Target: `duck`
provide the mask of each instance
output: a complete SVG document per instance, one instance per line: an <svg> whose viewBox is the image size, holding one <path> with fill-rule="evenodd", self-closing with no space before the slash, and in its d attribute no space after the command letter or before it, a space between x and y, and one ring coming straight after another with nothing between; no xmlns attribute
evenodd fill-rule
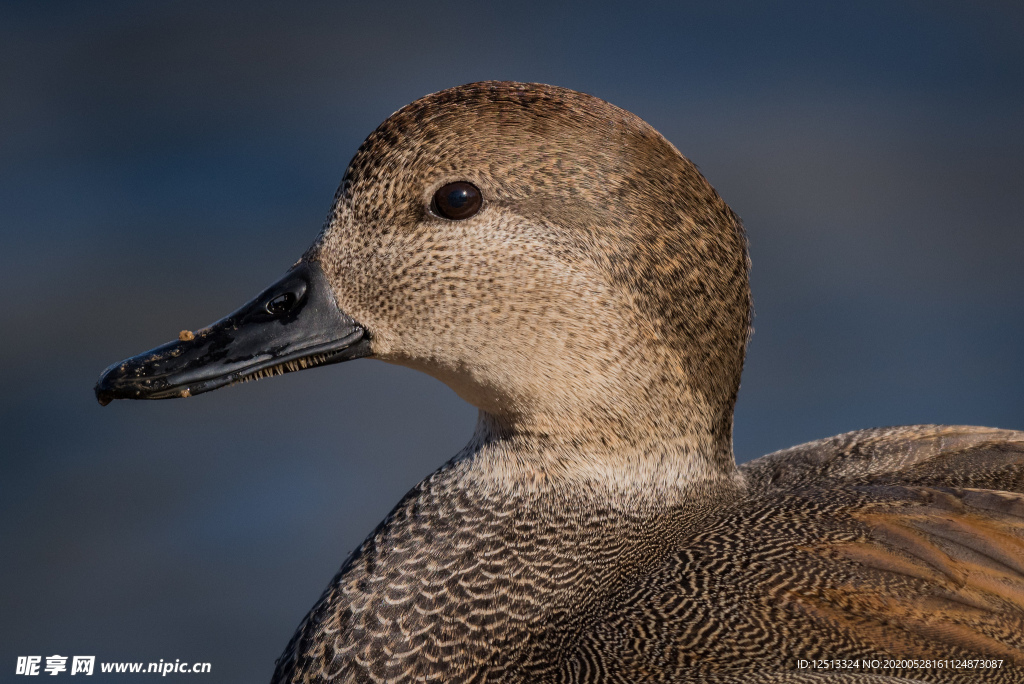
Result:
<svg viewBox="0 0 1024 684"><path fill-rule="evenodd" d="M395 112L363 142L348 167L321 233L285 276L223 320L107 368L94 388L99 401L187 397L245 381L366 357L405 366L438 378L480 411L474 433L461 451L410 491L342 565L276 662L272 683L351 682L781 683L1024 682L1024 432L971 426L919 425L861 430L789 448L737 467L732 448L733 415L752 319L747 240L741 221L689 160L643 119L593 96L550 85L493 81L464 85L426 96Z"/></svg>

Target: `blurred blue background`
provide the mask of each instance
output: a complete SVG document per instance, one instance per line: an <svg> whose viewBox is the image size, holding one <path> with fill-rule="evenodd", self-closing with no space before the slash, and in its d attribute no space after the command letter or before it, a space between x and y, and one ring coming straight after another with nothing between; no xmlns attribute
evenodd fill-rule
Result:
<svg viewBox="0 0 1024 684"><path fill-rule="evenodd" d="M0 430L0 680L10 678L17 655L92 654L105 661L211 661L216 682L265 682L292 632L344 558L408 488L456 452L470 435L476 412L431 378L378 362L360 361L236 387L186 401L96 404L91 387L105 366L223 316L278 277L316 236L348 160L364 137L391 112L424 94L473 80L508 79L554 83L600 96L645 118L692 159L744 220L750 237L757 316L737 412L734 443L740 460L834 433L884 424L935 422L1024 427L1024 10L1016 2L905 2L499 3L24 2L0 4Z"/></svg>

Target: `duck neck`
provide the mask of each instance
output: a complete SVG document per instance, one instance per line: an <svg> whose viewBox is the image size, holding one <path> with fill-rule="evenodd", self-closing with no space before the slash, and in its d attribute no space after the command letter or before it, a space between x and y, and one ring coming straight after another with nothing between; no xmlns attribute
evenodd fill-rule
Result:
<svg viewBox="0 0 1024 684"><path fill-rule="evenodd" d="M723 443L710 432L703 433L680 431L670 434L656 433L646 436L600 432L551 433L510 421L503 421L484 411L480 411L474 437L457 459L471 459L474 479L483 481L486 486L519 493L560 491L571 492L590 491L626 506L650 504L659 507L717 495L729 495L742 492L746 484L733 459L730 439Z"/></svg>

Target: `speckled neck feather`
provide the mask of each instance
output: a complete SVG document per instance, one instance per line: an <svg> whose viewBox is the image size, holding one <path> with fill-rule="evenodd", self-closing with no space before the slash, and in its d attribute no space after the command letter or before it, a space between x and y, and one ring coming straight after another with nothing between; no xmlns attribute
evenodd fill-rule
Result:
<svg viewBox="0 0 1024 684"><path fill-rule="evenodd" d="M340 308L369 328L377 358L417 368L439 378L488 415L482 422L508 438L600 447L606 453L645 452L651 443L671 441L720 473L732 470L731 435L732 415L751 318L745 236L738 220L691 163L643 120L596 98L550 86L482 82L433 95L400 110L369 136L354 158L342 182L332 216L312 252L333 279ZM474 218L454 223L429 214L430 197L441 184L464 179L480 187L486 203Z"/></svg>

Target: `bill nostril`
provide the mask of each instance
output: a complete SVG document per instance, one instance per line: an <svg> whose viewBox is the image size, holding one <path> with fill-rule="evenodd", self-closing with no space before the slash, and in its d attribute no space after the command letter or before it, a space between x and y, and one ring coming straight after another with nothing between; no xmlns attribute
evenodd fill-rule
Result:
<svg viewBox="0 0 1024 684"><path fill-rule="evenodd" d="M264 307L269 314L277 316L288 312L293 308L298 299L294 293L290 292L286 292L271 298Z"/></svg>
<svg viewBox="0 0 1024 684"><path fill-rule="evenodd" d="M292 311L304 298L307 288L306 282L302 280L293 280L276 289L276 293L270 294L263 307L266 313L276 317L284 315Z"/></svg>

